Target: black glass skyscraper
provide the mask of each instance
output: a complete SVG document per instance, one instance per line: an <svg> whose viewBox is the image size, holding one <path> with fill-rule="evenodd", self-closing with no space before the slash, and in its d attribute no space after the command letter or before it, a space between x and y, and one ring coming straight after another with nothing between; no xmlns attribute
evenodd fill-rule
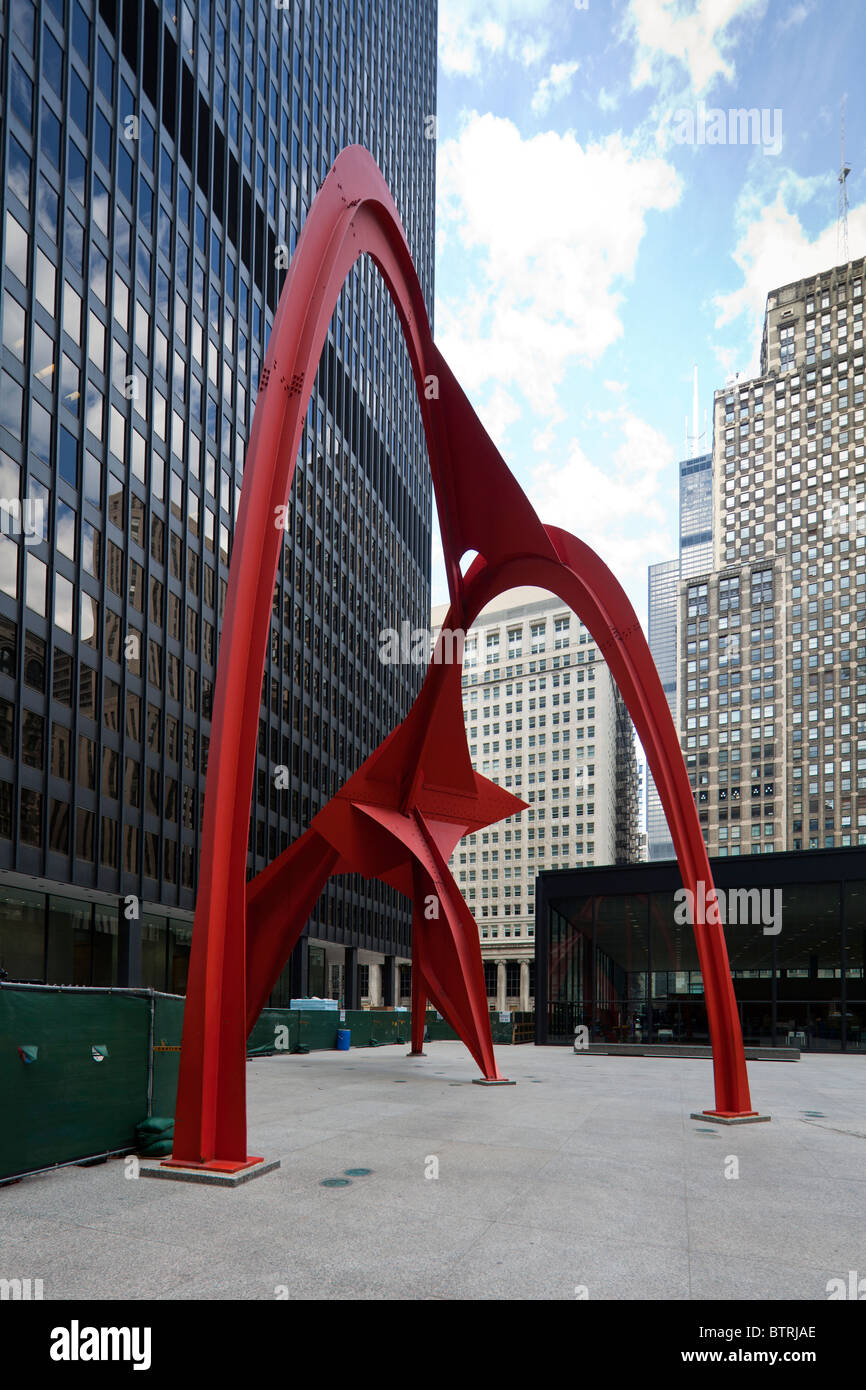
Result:
<svg viewBox="0 0 866 1390"><path fill-rule="evenodd" d="M262 361L287 264L314 194L340 148L362 142L377 159L397 201L428 304L432 306L436 7L422 0L294 0L284 5L243 0L8 0L0 19L3 181L0 406L0 959L14 978L79 983L131 982L182 989L192 917L217 650L244 460ZM419 667L380 665L378 634L385 627L429 624L431 488L419 412L399 322L375 267L362 261L348 280L329 331L298 461L264 678L249 860L251 874L278 855L407 711L420 685ZM348 879L330 885L311 922L312 961L301 951L292 989L328 992L347 963L350 1002L355 965L409 957L409 907L383 887ZM137 932L126 898L140 902L142 965L137 968Z"/></svg>

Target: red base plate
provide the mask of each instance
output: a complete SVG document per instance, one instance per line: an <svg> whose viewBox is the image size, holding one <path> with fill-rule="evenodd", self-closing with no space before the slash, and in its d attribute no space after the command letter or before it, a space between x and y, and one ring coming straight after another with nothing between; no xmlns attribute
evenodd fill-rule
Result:
<svg viewBox="0 0 866 1390"><path fill-rule="evenodd" d="M264 1161L262 1157L250 1156L244 1161L209 1160L202 1162L184 1160L173 1158L163 1160L160 1166L207 1170L228 1173L234 1173L253 1166Z"/></svg>

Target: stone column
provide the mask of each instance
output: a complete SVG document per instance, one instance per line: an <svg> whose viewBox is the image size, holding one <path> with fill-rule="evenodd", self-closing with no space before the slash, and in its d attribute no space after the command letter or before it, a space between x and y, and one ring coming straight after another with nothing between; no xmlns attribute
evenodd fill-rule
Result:
<svg viewBox="0 0 866 1390"><path fill-rule="evenodd" d="M497 986L496 1007L497 1011L504 1011L506 1007L506 965L504 960L497 961Z"/></svg>
<svg viewBox="0 0 866 1390"><path fill-rule="evenodd" d="M520 962L520 984L519 1007L521 1012L529 1012L530 1007L529 990L529 963L527 959Z"/></svg>

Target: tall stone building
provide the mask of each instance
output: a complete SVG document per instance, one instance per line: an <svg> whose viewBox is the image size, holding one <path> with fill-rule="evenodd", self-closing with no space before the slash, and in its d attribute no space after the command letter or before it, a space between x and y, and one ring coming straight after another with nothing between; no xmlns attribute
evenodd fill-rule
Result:
<svg viewBox="0 0 866 1390"><path fill-rule="evenodd" d="M638 829L639 781L632 722L607 666L586 629L566 606L543 590L513 589L490 604L479 616L465 641L463 687L465 719L474 769L530 803L523 813L463 839L451 859L451 869L479 926L490 1004L527 1010L533 998L535 878L542 869L634 862L639 856ZM445 622L446 607L433 609L434 632Z"/></svg>
<svg viewBox="0 0 866 1390"><path fill-rule="evenodd" d="M768 297L758 378L735 381L716 393L714 413L714 569L681 582L679 605L679 723L684 753L710 855L726 855L866 844L866 459L864 455L863 259L773 290Z"/></svg>

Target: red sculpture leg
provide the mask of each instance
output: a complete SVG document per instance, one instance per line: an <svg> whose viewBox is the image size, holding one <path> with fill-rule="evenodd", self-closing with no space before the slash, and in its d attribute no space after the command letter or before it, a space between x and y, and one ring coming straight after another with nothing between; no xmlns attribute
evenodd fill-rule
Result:
<svg viewBox="0 0 866 1390"><path fill-rule="evenodd" d="M501 566L486 566L480 556L467 574L463 614L470 622L492 597L515 585L537 584L558 594L580 618L595 639L621 691L647 757L672 832L684 885L699 899L698 882L704 882L708 904L716 900L709 860L679 743L658 674L638 620L624 591L602 560L589 547L566 532L550 527L546 532L556 547L557 563L525 557ZM703 981L713 1055L716 1103L712 1113L728 1117L753 1115L738 1012L729 969L722 924L718 921L693 926Z"/></svg>
<svg viewBox="0 0 866 1390"><path fill-rule="evenodd" d="M417 919L424 981L427 994L436 1009L455 1030L478 1064L486 1080L502 1079L494 1054L478 928L422 817L418 814L419 830L426 840L427 854L417 863L416 874L425 909Z"/></svg>
<svg viewBox="0 0 866 1390"><path fill-rule="evenodd" d="M459 1035L487 1079L498 1079L500 1074L494 1057L478 930L437 844L437 836L449 828L428 823L418 809L410 817L381 807L365 806L361 808L371 819L389 829L412 853L416 904L421 903L420 911L416 908L413 927L420 945L421 972L425 995Z"/></svg>
<svg viewBox="0 0 866 1390"><path fill-rule="evenodd" d="M413 979L452 1025L487 1076L495 1066L477 928L447 868L447 859L462 836L524 810L525 802L472 771L463 721L460 666L434 665L410 715L314 819L307 832L247 886L247 1017L250 1030L272 989L329 875L354 872L376 877L412 899L415 906L413 934ZM424 914L435 909L424 900L434 893L437 877L448 888L445 897L458 917L457 935L468 933L468 945L429 979L434 966L427 943L438 923ZM475 996L471 1005L460 1000L469 980ZM420 864L429 874L421 888L415 871ZM436 703L428 710L430 690L436 691ZM401 807L408 798L412 813Z"/></svg>
<svg viewBox="0 0 866 1390"><path fill-rule="evenodd" d="M308 833L291 846L247 886L247 944L246 967L247 981L246 1026L248 1035L252 1030L319 899L339 857L333 847L317 835Z"/></svg>
<svg viewBox="0 0 866 1390"><path fill-rule="evenodd" d="M410 1055L423 1055L423 1050L427 999L422 970L422 956L421 933L417 920L424 907L416 900L413 910L411 991L411 1048Z"/></svg>
<svg viewBox="0 0 866 1390"><path fill-rule="evenodd" d="M450 627L467 628L485 602L515 583L537 583L560 595L585 622L609 663L641 737L665 808L686 887L704 878L709 902L715 894L697 814L668 706L635 615L612 575L593 552L565 532L542 526L432 341L421 290L393 201L369 153L355 146L340 154L313 203L284 285L263 369L247 454L219 654L175 1128L174 1163L237 1167L246 1163L245 1040L329 876L350 871L377 877L417 900L420 886L441 905L439 921L416 915L418 986L457 1030L488 1079L497 1079L477 928L447 868L447 858L462 835L520 811L523 803L473 772L463 725L459 665L432 665L412 712L316 818L304 836L251 884L246 883L247 842L262 683L285 511L316 370L337 298L354 261L365 252L376 262L399 312L416 386L429 455L451 599ZM717 1114L752 1115L741 1036L722 929L695 927L713 1048ZM459 560L470 549L479 553L465 578Z"/></svg>

